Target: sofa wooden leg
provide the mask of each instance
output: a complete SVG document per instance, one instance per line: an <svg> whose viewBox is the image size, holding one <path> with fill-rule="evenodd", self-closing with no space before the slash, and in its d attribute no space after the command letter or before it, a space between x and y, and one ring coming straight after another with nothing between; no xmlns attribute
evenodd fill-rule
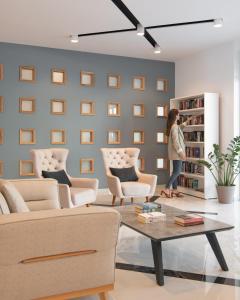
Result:
<svg viewBox="0 0 240 300"><path fill-rule="evenodd" d="M113 195L112 202L112 206L116 205L115 204L116 197L117 196Z"/></svg>
<svg viewBox="0 0 240 300"><path fill-rule="evenodd" d="M86 204L86 207L90 207L90 205L88 204Z"/></svg>
<svg viewBox="0 0 240 300"><path fill-rule="evenodd" d="M124 198L121 198L120 201L120 206L124 205Z"/></svg>
<svg viewBox="0 0 240 300"><path fill-rule="evenodd" d="M146 198L146 202L149 202L149 197L147 196Z"/></svg>
<svg viewBox="0 0 240 300"><path fill-rule="evenodd" d="M100 300L107 300L107 294L104 292L100 293L99 296Z"/></svg>
<svg viewBox="0 0 240 300"><path fill-rule="evenodd" d="M131 203L133 203L134 199L135 198L131 197Z"/></svg>

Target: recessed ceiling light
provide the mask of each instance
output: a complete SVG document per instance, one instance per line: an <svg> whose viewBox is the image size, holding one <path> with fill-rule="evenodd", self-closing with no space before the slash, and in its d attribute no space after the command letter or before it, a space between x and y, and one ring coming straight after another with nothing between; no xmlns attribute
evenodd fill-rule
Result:
<svg viewBox="0 0 240 300"><path fill-rule="evenodd" d="M154 53L157 54L161 53L161 49L159 45L156 44L154 48Z"/></svg>
<svg viewBox="0 0 240 300"><path fill-rule="evenodd" d="M78 35L76 34L72 34L74 35L70 35L70 39L71 43L78 43L79 41Z"/></svg>
<svg viewBox="0 0 240 300"><path fill-rule="evenodd" d="M138 24L137 27L137 35L142 36L144 35L144 31L145 31L144 27L140 24Z"/></svg>
<svg viewBox="0 0 240 300"><path fill-rule="evenodd" d="M217 18L219 19L215 19L213 25L213 27L218 28L224 27L223 26L223 19L221 18Z"/></svg>

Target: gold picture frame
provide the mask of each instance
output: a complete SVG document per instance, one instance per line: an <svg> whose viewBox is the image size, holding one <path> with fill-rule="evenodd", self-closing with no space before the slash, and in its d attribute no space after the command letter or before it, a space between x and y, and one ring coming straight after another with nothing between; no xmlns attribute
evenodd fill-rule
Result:
<svg viewBox="0 0 240 300"><path fill-rule="evenodd" d="M36 70L34 66L19 66L19 81L27 82L32 83L34 83L36 80Z"/></svg>
<svg viewBox="0 0 240 300"><path fill-rule="evenodd" d="M0 80L3 80L4 78L4 68L3 64L0 64Z"/></svg>
<svg viewBox="0 0 240 300"><path fill-rule="evenodd" d="M167 170L168 168L168 161L167 159L162 157L158 157L157 159L156 157L156 169L159 170Z"/></svg>
<svg viewBox="0 0 240 300"><path fill-rule="evenodd" d="M156 117L160 117L167 118L168 116L168 106L166 105L157 105L156 108Z"/></svg>
<svg viewBox="0 0 240 300"><path fill-rule="evenodd" d="M145 138L144 131L142 130L134 130L133 133L133 144L144 144L145 140Z"/></svg>
<svg viewBox="0 0 240 300"><path fill-rule="evenodd" d="M50 113L54 115L64 115L66 112L66 101L63 99L52 99L50 102Z"/></svg>
<svg viewBox="0 0 240 300"><path fill-rule="evenodd" d="M113 130L108 130L107 137L107 142L109 145L113 145L120 144L121 142L121 131L119 130L115 130L115 129Z"/></svg>
<svg viewBox="0 0 240 300"><path fill-rule="evenodd" d="M95 102L86 100L84 100L80 102L80 115L87 116L92 116L96 115L95 110Z"/></svg>
<svg viewBox="0 0 240 300"><path fill-rule="evenodd" d="M157 131L156 134L156 142L159 144L168 144L168 139L167 135L163 132L161 131Z"/></svg>
<svg viewBox="0 0 240 300"><path fill-rule="evenodd" d="M166 92L168 91L168 88L169 84L167 79L161 78L157 78L156 85L156 89L157 91Z"/></svg>
<svg viewBox="0 0 240 300"><path fill-rule="evenodd" d="M4 144L4 129L2 128L0 128L0 144Z"/></svg>
<svg viewBox="0 0 240 300"><path fill-rule="evenodd" d="M19 100L19 112L21 113L30 114L35 112L36 105L35 104L35 98L31 97L31 98L20 97Z"/></svg>
<svg viewBox="0 0 240 300"><path fill-rule="evenodd" d="M2 160L0 160L0 177L3 177L4 171L4 164Z"/></svg>
<svg viewBox="0 0 240 300"><path fill-rule="evenodd" d="M144 91L145 89L145 76L135 76L134 78L133 76L132 84L132 88L135 90Z"/></svg>
<svg viewBox="0 0 240 300"><path fill-rule="evenodd" d="M144 104L133 104L132 109L134 118L135 117L144 117L145 113L145 108Z"/></svg>
<svg viewBox="0 0 240 300"><path fill-rule="evenodd" d="M120 75L116 75L108 74L107 79L107 85L110 89L111 88L119 89L121 84L121 77Z"/></svg>
<svg viewBox="0 0 240 300"><path fill-rule="evenodd" d="M36 143L36 130L34 128L30 128L24 129L26 128L20 128L19 131L19 144L22 145L31 145Z"/></svg>
<svg viewBox="0 0 240 300"><path fill-rule="evenodd" d="M35 175L34 170L33 161L31 160L19 160L19 175L22 176L33 176Z"/></svg>
<svg viewBox="0 0 240 300"><path fill-rule="evenodd" d="M61 145L66 144L66 133L65 129L52 129L50 133L50 136L51 144L56 145Z"/></svg>
<svg viewBox="0 0 240 300"><path fill-rule="evenodd" d="M145 159L143 157L139 157L137 161L137 163L139 171L143 172L145 169Z"/></svg>
<svg viewBox="0 0 240 300"><path fill-rule="evenodd" d="M83 174L93 174L94 172L94 159L92 158L84 158L80 159L80 173Z"/></svg>
<svg viewBox="0 0 240 300"><path fill-rule="evenodd" d="M0 113L4 112L4 97L2 96L0 96Z"/></svg>
<svg viewBox="0 0 240 300"><path fill-rule="evenodd" d="M93 87L95 84L95 73L91 72L81 71L80 74L80 85L89 87Z"/></svg>
<svg viewBox="0 0 240 300"><path fill-rule="evenodd" d="M119 117L121 114L121 104L117 102L109 102L108 104L108 108L107 115L113 117Z"/></svg>
<svg viewBox="0 0 240 300"><path fill-rule="evenodd" d="M60 85L64 85L66 83L67 77L65 69L52 68L51 71L51 82L54 84Z"/></svg>
<svg viewBox="0 0 240 300"><path fill-rule="evenodd" d="M83 129L85 130L80 130L80 144L84 144L86 145L90 144L94 144L94 140L95 136L94 131L93 129Z"/></svg>

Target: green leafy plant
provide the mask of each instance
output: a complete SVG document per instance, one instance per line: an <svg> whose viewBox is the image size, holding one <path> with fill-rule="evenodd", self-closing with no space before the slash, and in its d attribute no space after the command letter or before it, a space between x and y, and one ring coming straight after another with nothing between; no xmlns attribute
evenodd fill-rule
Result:
<svg viewBox="0 0 240 300"><path fill-rule="evenodd" d="M218 144L213 144L213 151L208 154L209 161L203 160L199 160L197 163L209 169L213 176L218 186L234 186L234 183L237 177L240 173L240 135L231 140L227 149L227 153L222 153Z"/></svg>

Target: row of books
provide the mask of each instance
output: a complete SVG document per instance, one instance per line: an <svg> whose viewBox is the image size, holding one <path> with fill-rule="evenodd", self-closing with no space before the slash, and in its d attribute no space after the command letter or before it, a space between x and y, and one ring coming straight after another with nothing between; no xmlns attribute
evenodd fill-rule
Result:
<svg viewBox="0 0 240 300"><path fill-rule="evenodd" d="M195 98L187 100L180 101L179 105L179 109L182 110L197 108L205 107L204 106L204 98L202 97L198 97L200 98Z"/></svg>
<svg viewBox="0 0 240 300"><path fill-rule="evenodd" d="M194 214L183 214L185 215L181 215L175 216L174 220L176 224L183 226L190 226L202 224L204 223L204 218L202 216Z"/></svg>
<svg viewBox="0 0 240 300"><path fill-rule="evenodd" d="M203 167L197 164L191 162L187 162L185 160L182 164L182 172L192 173L195 174L199 174L203 175L203 169L204 171Z"/></svg>
<svg viewBox="0 0 240 300"><path fill-rule="evenodd" d="M193 189L198 190L199 190L199 181L196 179L185 177L184 175L180 175L178 178L178 185L184 187Z"/></svg>
<svg viewBox="0 0 240 300"><path fill-rule="evenodd" d="M196 115L198 116L194 116L188 123L188 125L204 125L204 115ZM182 123L186 121L188 121L186 120L190 117L189 116L181 115L179 119L180 123Z"/></svg>
<svg viewBox="0 0 240 300"><path fill-rule="evenodd" d="M201 151L200 147L186 147L186 155L187 157L200 158L201 156ZM202 154L203 157L203 152ZM201 150L203 151L203 149Z"/></svg>
<svg viewBox="0 0 240 300"><path fill-rule="evenodd" d="M184 132L184 137L186 141L197 142L203 142L204 140L204 131L194 131L190 132Z"/></svg>

